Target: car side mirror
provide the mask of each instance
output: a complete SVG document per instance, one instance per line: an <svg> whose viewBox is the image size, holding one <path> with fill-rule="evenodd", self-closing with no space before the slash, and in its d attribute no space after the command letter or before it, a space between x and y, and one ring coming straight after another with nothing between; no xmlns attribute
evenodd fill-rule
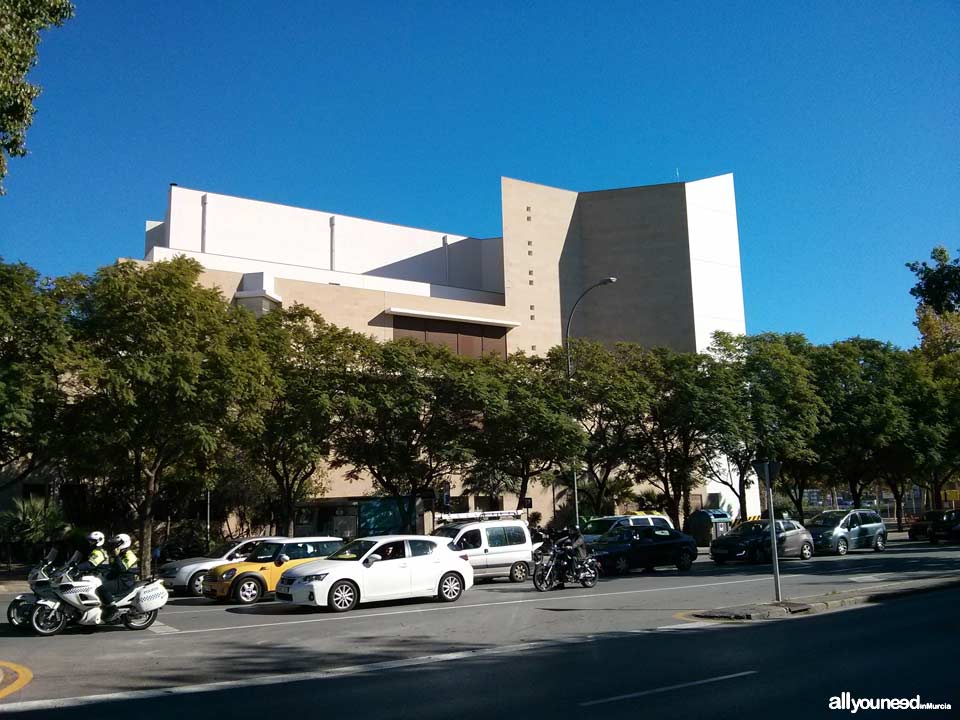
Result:
<svg viewBox="0 0 960 720"><path fill-rule="evenodd" d="M382 560L382 556L378 554L373 554L368 556L364 562L365 567L371 567L375 563Z"/></svg>
<svg viewBox="0 0 960 720"><path fill-rule="evenodd" d="M279 567L290 561L290 557L286 554L282 554L275 560L275 564Z"/></svg>

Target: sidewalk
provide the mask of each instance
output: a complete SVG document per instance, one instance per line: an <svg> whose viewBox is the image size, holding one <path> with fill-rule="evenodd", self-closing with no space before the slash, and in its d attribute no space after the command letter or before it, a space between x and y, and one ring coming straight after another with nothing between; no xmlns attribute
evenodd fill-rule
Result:
<svg viewBox="0 0 960 720"><path fill-rule="evenodd" d="M797 601L786 600L780 603L756 604L692 612L691 616L704 619L732 621L745 621L774 619L800 614L813 614L882 601L913 594L951 588L960 587L960 575L954 575L918 580L907 580L890 583L889 586L868 591L862 588L801 599Z"/></svg>
<svg viewBox="0 0 960 720"><path fill-rule="evenodd" d="M29 584L24 580L0 580L0 595L19 594L29 592L30 588Z"/></svg>

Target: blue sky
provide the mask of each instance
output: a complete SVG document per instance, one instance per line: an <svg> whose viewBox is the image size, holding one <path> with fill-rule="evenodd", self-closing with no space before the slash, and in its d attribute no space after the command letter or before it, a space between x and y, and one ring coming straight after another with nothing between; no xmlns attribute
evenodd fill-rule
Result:
<svg viewBox="0 0 960 720"><path fill-rule="evenodd" d="M500 175L577 190L643 185L693 179L729 172L735 174L748 331L801 331L818 343L862 334L910 347L916 340L907 260L926 258L936 243L960 249L960 6L956 2L530 3L293 2L282 6L210 2L118 3L80 1L73 21L44 35L34 79L45 87L28 140L29 157L11 161L7 196L0 198L0 255L29 263L48 275L90 271L121 256L142 257L144 220L162 218L168 183L474 236L500 235Z"/></svg>

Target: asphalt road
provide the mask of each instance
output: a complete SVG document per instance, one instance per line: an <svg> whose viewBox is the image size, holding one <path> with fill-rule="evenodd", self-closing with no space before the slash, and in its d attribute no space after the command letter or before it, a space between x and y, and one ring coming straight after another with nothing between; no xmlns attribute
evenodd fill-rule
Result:
<svg viewBox="0 0 960 720"><path fill-rule="evenodd" d="M34 680L0 703L0 709L22 702L121 693L113 703L36 709L36 717L164 717L189 709L237 717L342 710L359 717L487 717L506 709L590 717L637 707L681 708L698 697L711 718L788 702L778 716L806 709L806 718L825 712L831 694L880 690L911 697L918 692L927 700L960 703L948 653L956 644L960 591L942 591L842 613L745 626L690 623L686 611L769 601L773 590L768 566L715 565L700 559L687 574L669 570L604 579L595 588L536 593L529 584L492 583L477 586L452 606L426 601L370 605L344 616L265 603L249 608L215 606L203 600L175 599L161 612L161 626L139 633L118 629L72 630L56 638L26 637L0 625L0 659L29 667ZM864 552L781 563L784 595L796 599L864 586L879 587L905 577L935 577L960 574L960 547L898 542L883 553ZM650 690L656 693L593 705L580 704ZM161 699L143 696L162 688L179 688ZM216 682L232 684L215 692L194 692ZM662 688L703 680L711 682L670 691ZM719 682L712 678L751 672Z"/></svg>

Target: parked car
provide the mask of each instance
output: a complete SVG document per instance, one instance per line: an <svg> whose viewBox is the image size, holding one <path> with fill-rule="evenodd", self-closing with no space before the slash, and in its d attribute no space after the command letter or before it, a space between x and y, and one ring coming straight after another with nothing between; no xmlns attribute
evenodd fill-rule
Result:
<svg viewBox="0 0 960 720"><path fill-rule="evenodd" d="M257 538L246 538L227 542L207 554L166 563L160 566L158 573L165 587L173 593L199 597L203 595L203 579L209 569L227 562L241 560L251 553L258 544L265 541L275 541L283 538L273 537L259 537Z"/></svg>
<svg viewBox="0 0 960 720"><path fill-rule="evenodd" d="M924 512L921 516L913 521L908 529L908 538L911 540L928 539L928 532L932 524L937 521L943 520L946 510L932 510Z"/></svg>
<svg viewBox="0 0 960 720"><path fill-rule="evenodd" d="M955 539L954 530L960 526L960 510L950 510L943 512L942 518L932 521L927 530L927 540L932 543L937 543L943 540L948 540Z"/></svg>
<svg viewBox="0 0 960 720"><path fill-rule="evenodd" d="M465 553L452 550L452 544L446 537L393 535L357 539L345 545L327 558L302 564L295 568L284 571L277 587L276 597L279 601L315 607L326 607L335 612L350 611L360 603L416 597L436 596L442 602L454 602L473 585L474 571Z"/></svg>
<svg viewBox="0 0 960 720"><path fill-rule="evenodd" d="M624 526L653 526L673 529L673 524L667 516L654 514L638 515L608 516L591 519L581 530L585 542L589 544L597 541L603 535L615 527Z"/></svg>
<svg viewBox="0 0 960 720"><path fill-rule="evenodd" d="M695 539L691 536L673 529L654 526L618 525L612 528L597 541L589 545L605 574L623 574L634 568L653 570L656 566L672 565L683 571L689 570L698 553Z"/></svg>
<svg viewBox="0 0 960 720"><path fill-rule="evenodd" d="M813 518L807 525L813 537L816 551L844 555L851 549L872 548L877 551L882 551L886 548L887 532L882 519L875 511L860 509L855 510L832 510L821 513Z"/></svg>
<svg viewBox="0 0 960 720"><path fill-rule="evenodd" d="M738 525L728 533L712 541L710 548L711 557L717 565L721 565L729 561L766 562L771 560L770 543L770 526L767 520L747 521ZM811 532L795 521L789 520L776 520L777 550L778 557L798 557L805 560L810 559L814 552L814 542Z"/></svg>
<svg viewBox="0 0 960 720"><path fill-rule="evenodd" d="M344 544L341 538L323 536L273 539L260 542L243 561L218 565L209 570L203 580L203 593L206 597L220 601L232 600L241 604L253 604L274 591L277 582L284 571L301 564L330 555Z"/></svg>
<svg viewBox="0 0 960 720"><path fill-rule="evenodd" d="M512 582L524 582L531 576L533 544L527 524L521 520L493 519L470 522L453 522L437 527L430 536L445 538L452 542L455 548L467 556L477 579L484 578L509 577Z"/></svg>

